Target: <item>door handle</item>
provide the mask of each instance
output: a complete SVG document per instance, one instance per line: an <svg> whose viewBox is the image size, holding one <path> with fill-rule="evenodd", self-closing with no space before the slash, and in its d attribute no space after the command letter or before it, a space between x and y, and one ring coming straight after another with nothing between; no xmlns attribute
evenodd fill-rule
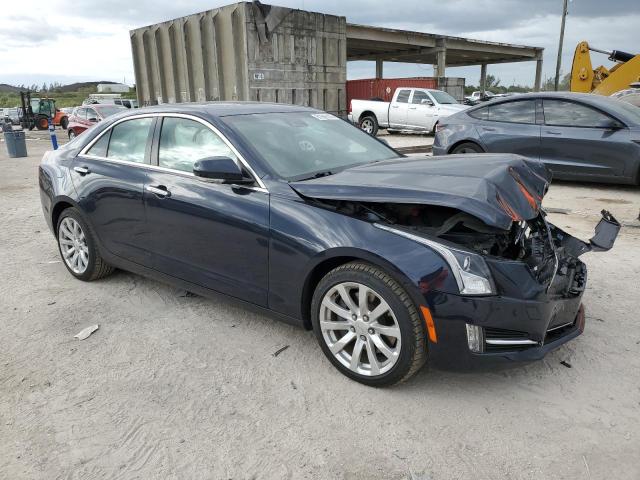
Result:
<svg viewBox="0 0 640 480"><path fill-rule="evenodd" d="M399 108L399 106L397 105L392 105L391 108Z"/></svg>
<svg viewBox="0 0 640 480"><path fill-rule="evenodd" d="M546 134L555 135L562 135L562 132L554 131L545 131Z"/></svg>
<svg viewBox="0 0 640 480"><path fill-rule="evenodd" d="M488 127L482 127L482 130L492 132L496 131L496 128Z"/></svg>
<svg viewBox="0 0 640 480"><path fill-rule="evenodd" d="M414 110L418 109L416 108L418 107L409 107L409 109Z"/></svg>
<svg viewBox="0 0 640 480"><path fill-rule="evenodd" d="M168 191L166 187L162 185L155 186L151 186L147 185L146 187L145 185L146 190L160 197L165 198L170 196L171 195L170 191Z"/></svg>
<svg viewBox="0 0 640 480"><path fill-rule="evenodd" d="M84 175L82 176L89 174L90 172L89 168L85 166L77 166L75 167L74 168L74 172L75 171L81 175Z"/></svg>

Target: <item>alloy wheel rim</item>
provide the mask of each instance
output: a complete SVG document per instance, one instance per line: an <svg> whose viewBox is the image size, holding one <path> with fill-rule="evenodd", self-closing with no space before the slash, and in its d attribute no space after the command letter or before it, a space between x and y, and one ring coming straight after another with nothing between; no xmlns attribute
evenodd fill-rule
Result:
<svg viewBox="0 0 640 480"><path fill-rule="evenodd" d="M62 221L59 228L58 238L63 259L68 267L76 274L81 274L86 271L89 261L89 253L85 235L79 223L74 219L70 217L66 217Z"/></svg>
<svg viewBox="0 0 640 480"><path fill-rule="evenodd" d="M368 120L364 120L361 125L362 130L363 130L368 133L372 133L373 129L373 125L371 121L371 120L366 119Z"/></svg>
<svg viewBox="0 0 640 480"><path fill-rule="evenodd" d="M386 374L397 362L401 349L401 337L399 324L393 311L384 298L371 288L363 284L352 282L344 282L333 286L324 295L320 308L320 329L325 343L336 359L344 366L355 373L371 377Z"/></svg>

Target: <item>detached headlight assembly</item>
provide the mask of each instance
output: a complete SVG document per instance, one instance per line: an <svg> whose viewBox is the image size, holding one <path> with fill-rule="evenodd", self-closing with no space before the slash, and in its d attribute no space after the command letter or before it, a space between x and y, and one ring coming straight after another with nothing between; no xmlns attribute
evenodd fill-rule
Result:
<svg viewBox="0 0 640 480"><path fill-rule="evenodd" d="M448 264L457 282L460 293L464 295L490 295L495 294L495 289L490 271L485 261L481 255L475 253L453 248L408 232L376 223L375 226L379 228L396 234L430 247L439 253L445 260Z"/></svg>

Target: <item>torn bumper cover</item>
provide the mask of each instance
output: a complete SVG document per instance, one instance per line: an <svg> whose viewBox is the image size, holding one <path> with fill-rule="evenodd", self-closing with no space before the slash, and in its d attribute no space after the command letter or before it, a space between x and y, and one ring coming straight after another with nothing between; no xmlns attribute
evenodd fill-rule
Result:
<svg viewBox="0 0 640 480"><path fill-rule="evenodd" d="M586 265L577 257L589 251L606 251L612 248L620 229L620 224L608 211L602 211L602 218L596 227L594 235L588 243L578 239L548 223L555 248L555 273L548 282L541 282L524 263L493 258L486 258L498 290L498 296L469 297L434 291L423 291L425 301L430 307L438 334L438 343L429 346L429 356L433 364L441 368L467 370L539 360L551 351L581 334L585 326L585 309L581 302L587 279Z"/></svg>

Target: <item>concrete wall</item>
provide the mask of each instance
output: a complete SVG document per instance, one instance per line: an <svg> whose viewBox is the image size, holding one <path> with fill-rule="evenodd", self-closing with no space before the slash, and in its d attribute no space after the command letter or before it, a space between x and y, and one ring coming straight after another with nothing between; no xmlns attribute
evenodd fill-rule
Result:
<svg viewBox="0 0 640 480"><path fill-rule="evenodd" d="M455 77L439 77L438 80L438 89L442 90L448 93L461 103L464 99L465 78Z"/></svg>
<svg viewBox="0 0 640 480"><path fill-rule="evenodd" d="M252 4L244 2L231 5L130 31L138 98L141 105L195 101L228 100L254 100L307 105L337 113L346 112L346 18L317 13L273 7L265 13Z"/></svg>
<svg viewBox="0 0 640 480"><path fill-rule="evenodd" d="M116 83L118 84L98 84L96 88L98 93L128 93L130 89L129 85L122 84Z"/></svg>

